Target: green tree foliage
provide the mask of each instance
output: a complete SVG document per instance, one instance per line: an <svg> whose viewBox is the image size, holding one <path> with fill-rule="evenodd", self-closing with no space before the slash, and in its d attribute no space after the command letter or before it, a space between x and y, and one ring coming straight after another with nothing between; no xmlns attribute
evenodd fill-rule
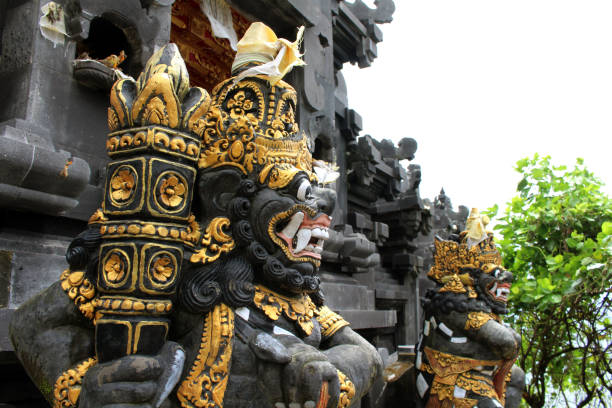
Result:
<svg viewBox="0 0 612 408"><path fill-rule="evenodd" d="M522 334L522 347L518 363L526 373L527 387L523 398L530 407L572 407L595 406L610 407L612 397L612 200L601 191L602 183L584 167L583 159L578 159L574 170L569 170L564 166L553 167L549 158L536 155L532 159L526 158L518 161L516 169L523 177L517 187L518 195L511 200L495 228L503 238L498 242L506 268L514 272L515 280L511 289L509 323ZM496 206L488 211L493 217L498 211Z"/></svg>

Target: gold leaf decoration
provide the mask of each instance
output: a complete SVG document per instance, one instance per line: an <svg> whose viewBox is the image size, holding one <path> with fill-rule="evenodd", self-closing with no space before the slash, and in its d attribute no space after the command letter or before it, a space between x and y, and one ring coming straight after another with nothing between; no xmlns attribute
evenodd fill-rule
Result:
<svg viewBox="0 0 612 408"><path fill-rule="evenodd" d="M74 408L78 407L78 399L80 395L82 384L82 379L89 369L97 363L97 359L94 356L78 364L75 368L69 369L61 374L56 381L54 388L54 408Z"/></svg>
<svg viewBox="0 0 612 408"><path fill-rule="evenodd" d="M132 118L133 122L144 126L158 124L174 128L178 128L180 121L180 101L173 88L172 79L168 74L163 72L156 74L149 78L144 87L134 102L132 109Z"/></svg>
<svg viewBox="0 0 612 408"><path fill-rule="evenodd" d="M257 308L263 311L271 320L276 321L282 315L296 322L305 335L311 335L314 325L312 320L315 315L316 307L308 295L306 294L299 295L293 298L281 295L261 285L256 285L255 289L254 304Z"/></svg>
<svg viewBox="0 0 612 408"><path fill-rule="evenodd" d="M104 270L106 274L107 279L111 282L115 283L121 281L124 276L126 272L124 263L118 254L112 253L107 259L104 265Z"/></svg>
<svg viewBox="0 0 612 408"><path fill-rule="evenodd" d="M110 185L110 197L113 204L120 206L128 204L132 199L137 181L137 177L136 173L131 166L120 166L115 172L111 178Z"/></svg>
<svg viewBox="0 0 612 408"><path fill-rule="evenodd" d="M496 266L500 266L502 261L501 256L495 245L492 234L479 243L469 248L466 242L459 243L454 241L449 241L438 239L434 239L434 264L426 276L442 284L446 284L446 291L458 293L462 293L467 290L459 291L460 284L467 286L470 297L474 297L471 288L474 284L469 277L461 273L462 268L481 268L486 273L490 273ZM456 275L461 279L458 283L455 277ZM450 278L452 283L448 283ZM462 234L465 236L465 230Z"/></svg>
<svg viewBox="0 0 612 408"><path fill-rule="evenodd" d="M94 318L94 298L96 294L94 285L85 277L85 273L81 271L76 271L72 272L67 268L60 276L61 287L71 300L73 300L75 304L83 315L90 320Z"/></svg>
<svg viewBox="0 0 612 408"><path fill-rule="evenodd" d="M493 313L487 313L478 311L476 312L472 312L468 313L468 316L465 325L465 330L477 330L481 328L484 324L490 320L500 321L499 317Z"/></svg>
<svg viewBox="0 0 612 408"><path fill-rule="evenodd" d="M224 253L228 253L235 247L235 243L232 237L225 232L230 227L230 220L226 217L215 217L207 227L200 243L201 243L202 248L198 250L191 256L190 261L196 263L201 263L205 264L216 260Z"/></svg>
<svg viewBox="0 0 612 408"><path fill-rule="evenodd" d="M177 207L183 202L186 191L186 184L175 175L171 175L162 181L160 188L160 199L166 206L171 207Z"/></svg>
<svg viewBox="0 0 612 408"><path fill-rule="evenodd" d="M340 387L340 391L339 400L337 406L339 408L345 408L350 406L351 402L354 397L356 392L354 384L350 380L346 375L339 370L337 370Z"/></svg>
<svg viewBox="0 0 612 408"><path fill-rule="evenodd" d="M97 209L88 220L88 224L91 224L101 222L108 221L108 218L106 217L101 209Z"/></svg>
<svg viewBox="0 0 612 408"><path fill-rule="evenodd" d="M321 333L323 337L330 337L343 327L350 325L343 317L338 314L334 312L326 306L323 306L315 311L316 318L319 323L321 327Z"/></svg>
<svg viewBox="0 0 612 408"><path fill-rule="evenodd" d="M310 152L306 135L300 134L295 118L295 107L296 95L294 89L282 81L270 89L266 107L262 87L270 86L267 82L261 83L254 80L242 80L234 84L231 80L223 83L213 90L212 105L207 114L202 135L202 148L198 165L202 168L215 168L221 166L230 166L238 168L245 174L255 174L261 183L267 183L270 188L277 189L286 187L298 172L305 172L312 181L317 179L312 170L312 156ZM277 104L278 95L282 96Z"/></svg>
<svg viewBox="0 0 612 408"><path fill-rule="evenodd" d="M214 408L222 408L224 396L229 376L230 362L232 355L234 328L234 314L231 308L224 304L219 304L210 312L205 317L200 349L186 379L180 384L177 395L182 407L189 408L197 407Z"/></svg>
<svg viewBox="0 0 612 408"><path fill-rule="evenodd" d="M160 256L153 262L153 275L154 279L161 283L165 283L172 275L174 271L175 266L170 257L166 256Z"/></svg>

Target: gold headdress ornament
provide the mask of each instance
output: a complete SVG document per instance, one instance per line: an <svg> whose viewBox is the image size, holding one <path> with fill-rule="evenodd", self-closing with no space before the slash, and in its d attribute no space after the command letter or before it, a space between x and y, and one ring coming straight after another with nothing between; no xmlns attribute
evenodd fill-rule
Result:
<svg viewBox="0 0 612 408"><path fill-rule="evenodd" d="M244 78L263 74L269 81L272 87L279 81L295 66L305 65L304 61L300 59L302 55L299 50L304 30L303 26L299 28L296 40L292 42L282 38L278 38L272 29L260 22L255 22L248 28L243 37L237 44L237 54L232 65L232 74L247 64L259 64L240 72L233 81L237 82Z"/></svg>
<svg viewBox="0 0 612 408"><path fill-rule="evenodd" d="M270 28L261 23L253 23L238 44L238 52L233 67L234 72L246 65L246 70L218 85L212 92L212 103L200 132L202 140L202 149L198 165L200 169L211 169L223 166L230 166L240 170L246 176L253 176L261 183L265 183L271 188L276 189L286 187L298 172L303 172L312 180L316 180L308 138L300 131L295 119L297 96L295 90L280 78L295 65L303 65L298 49L303 29L298 31L298 40L292 43L278 38ZM249 67L250 62L264 64ZM264 71L273 65L275 70Z"/></svg>
<svg viewBox="0 0 612 408"><path fill-rule="evenodd" d="M435 239L434 265L430 269L428 277L444 285L439 292L449 292L462 293L469 292L470 297L477 297L472 288L473 284L472 278L467 273L461 274L461 269L467 267L483 269L487 273L492 270L491 265L501 265L502 260L493 240L493 235L484 229L490 220L485 216L480 216L478 210L473 208L466 224L466 230L461 233L461 243Z"/></svg>

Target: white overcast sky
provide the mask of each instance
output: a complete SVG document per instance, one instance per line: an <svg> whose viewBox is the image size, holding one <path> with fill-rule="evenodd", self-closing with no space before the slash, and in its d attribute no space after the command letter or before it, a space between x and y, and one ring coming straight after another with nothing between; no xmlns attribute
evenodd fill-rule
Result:
<svg viewBox="0 0 612 408"><path fill-rule="evenodd" d="M392 23L380 26L385 38L378 46L378 57L370 68L362 69L345 64L343 71L347 82L350 107L362 115L364 128L361 133L396 141L407 136L417 140L418 148L414 162L422 166L421 197L433 198L443 186L456 208L460 204L483 209L498 203L502 209L514 195L519 176L513 169L517 159L537 153L551 155L554 163L573 165L576 157L583 157L588 168L607 184L605 192L612 193L612 1L576 0L423 0L417 1L395 0L396 8Z"/></svg>

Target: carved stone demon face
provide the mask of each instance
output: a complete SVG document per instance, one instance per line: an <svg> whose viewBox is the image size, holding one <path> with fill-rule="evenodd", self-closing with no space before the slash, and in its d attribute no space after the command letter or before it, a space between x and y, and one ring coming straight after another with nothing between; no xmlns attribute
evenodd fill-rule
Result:
<svg viewBox="0 0 612 408"><path fill-rule="evenodd" d="M330 216L335 203L335 193L331 190L318 187L307 137L301 133L295 120L296 91L282 80L272 87L264 78L250 77L235 83L233 79L223 82L213 90L211 106L202 125L202 151L199 163L201 169L200 194L204 214L202 225L204 231L214 218L227 218L236 245L232 249L232 256L242 253L254 264L255 280L261 280L277 289L295 293L317 291L319 284L316 274L331 220Z"/></svg>
<svg viewBox="0 0 612 408"><path fill-rule="evenodd" d="M264 188L255 195L252 202L251 223L255 237L271 254L282 262L285 267L295 269L303 275L314 275L320 263L324 243L329 237L328 231L331 221L330 215L335 203L335 194L332 190L313 186L306 175L302 173L297 173L293 180L284 188L275 190L268 188Z"/></svg>
<svg viewBox="0 0 612 408"><path fill-rule="evenodd" d="M496 313L503 314L507 312L506 308L511 286L513 279L513 274L509 271L505 270L502 266L493 264L488 264L477 270L472 269L470 273L474 279L478 294Z"/></svg>

